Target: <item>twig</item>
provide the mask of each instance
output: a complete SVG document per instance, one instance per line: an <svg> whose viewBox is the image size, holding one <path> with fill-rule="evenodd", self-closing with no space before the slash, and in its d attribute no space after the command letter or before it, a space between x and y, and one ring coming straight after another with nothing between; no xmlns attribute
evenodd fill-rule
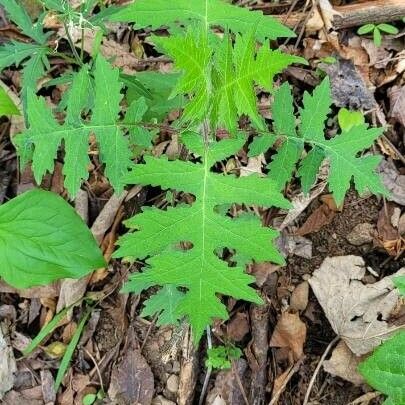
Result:
<svg viewBox="0 0 405 405"><path fill-rule="evenodd" d="M103 381L100 369L99 368L98 364L93 355L84 347L83 348L83 349L90 358L94 364L96 370L100 381L100 385L102 392L105 392L104 389Z"/></svg>
<svg viewBox="0 0 405 405"><path fill-rule="evenodd" d="M159 315L159 313L156 313L153 318L152 321L149 326L144 339L143 340L140 350L142 354L142 352L153 327L154 326Z"/></svg>
<svg viewBox="0 0 405 405"><path fill-rule="evenodd" d="M209 381L212 371L212 366L209 366L206 373L198 404L202 405L205 397L208 386ZM207 333L207 341L208 349L211 349L212 347L211 331L209 326L208 325L206 329Z"/></svg>
<svg viewBox="0 0 405 405"><path fill-rule="evenodd" d="M269 403L269 405L274 405L277 403L280 396L285 389L285 388L287 384L295 373L296 373L303 362L305 357L301 357L295 364L295 365L291 367L289 372L285 379L280 387L274 395Z"/></svg>
<svg viewBox="0 0 405 405"><path fill-rule="evenodd" d="M235 363L236 362L232 361L232 371L235 377L235 379L237 383L243 398L245 403L245 405L250 405L245 391L238 372L235 368Z"/></svg>
<svg viewBox="0 0 405 405"><path fill-rule="evenodd" d="M337 335L329 344L326 349L322 355L318 364L312 376L308 387L306 393L304 400L303 405L307 405L311 394L312 389L320 369L325 359L329 353L330 351L339 340L341 338Z"/></svg>
<svg viewBox="0 0 405 405"><path fill-rule="evenodd" d="M333 7L336 12L331 21L334 30L336 30L354 27L367 23L378 23L396 21L401 19L405 14L405 2L402 0L372 0L362 3L356 3ZM284 15L273 15L271 16L291 28L301 24L307 14L304 10L303 12L292 13L286 20Z"/></svg>
<svg viewBox="0 0 405 405"><path fill-rule="evenodd" d="M66 36L72 51L75 58L80 66L84 65L81 59L80 56L77 51L72 38L70 34L69 29L65 21L63 21L63 25L66 33Z"/></svg>
<svg viewBox="0 0 405 405"><path fill-rule="evenodd" d="M318 0L314 0L310 12L307 13L305 17L304 21L297 39L295 43L294 48L297 48L300 42L305 31L306 26L312 15L313 11L317 8L318 2ZM304 13L306 9L307 8L305 8Z"/></svg>

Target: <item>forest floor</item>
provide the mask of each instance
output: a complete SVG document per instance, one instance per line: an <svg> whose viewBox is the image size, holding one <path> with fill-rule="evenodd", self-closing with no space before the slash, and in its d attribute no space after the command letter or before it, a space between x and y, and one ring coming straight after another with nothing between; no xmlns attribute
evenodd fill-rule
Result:
<svg viewBox="0 0 405 405"><path fill-rule="evenodd" d="M229 321L215 323L211 333L214 344L232 344L242 349L243 355L227 370L211 372L207 387L203 389L207 371L205 364L207 344L205 338L197 349L191 344L186 330L156 326L154 320L139 317L146 294L140 296L120 294L120 288L127 275L137 268L111 259L107 268L98 270L83 282L65 280L46 287L16 290L0 282L0 321L7 330L18 361L13 389L6 394L2 403L9 405L82 404L84 399L102 390L106 396L99 403L171 405L198 403L203 391L205 398L203 403L232 405L245 404L319 405L382 404L383 397L366 384L356 369L363 356L357 356L350 350L350 332L357 336L357 343L364 346L371 337L361 330L364 312L375 303L366 293L371 285L405 268L405 23L391 15L382 1L302 1L284 0L276 1L253 0L233 2L276 16L294 29L298 37L283 44L284 51L305 57L310 66L289 68L276 79L278 84L288 79L299 97L319 82L319 69L327 71L331 79L335 106L360 109L370 124L388 127L374 152L384 156L380 169L385 184L393 193L386 199L349 192L342 207L337 207L321 181L309 196L303 196L295 183L289 185L285 193L295 203L294 216L273 210L263 211L263 223L281 229L279 245L288 263L284 268L270 264L254 265L247 270L257 277L257 287L265 303L261 306L228 299ZM90 177L74 206L88 206L87 221L103 249L105 256L110 259L116 239L125 231L122 221L140 210L141 205L161 204L166 196L158 189L135 187L123 198L116 197L95 161ZM133 30L127 25L113 25L102 46L102 53L108 57L116 56L114 64L131 74L145 70L171 71L171 62L158 56L148 40L150 32ZM60 390L56 394L51 387L60 361L60 352L70 340L83 314L83 308L77 306L31 356L23 358L19 352L61 308L83 296L87 292L108 292L93 309ZM0 124L0 203L34 186L35 182L29 168L19 175L17 158L10 137L17 132L20 121L1 119ZM368 22L363 19L373 4L377 4L386 21L400 29L397 35L383 35L382 46L376 46L370 36L357 34L358 27ZM403 302L386 314L382 303L375 311L376 321L398 326L405 323L405 306ZM181 150L176 138L162 132L157 139L153 153L178 155ZM66 196L63 186L62 163L58 162L54 173L43 182L42 187ZM22 35L0 12L0 43ZM1 73L2 80L18 94L21 76L19 69L8 69ZM64 84L41 89L51 104L57 104L63 95ZM345 309L351 301L360 302L363 309L355 319L344 319ZM53 58L51 75L55 77L70 68L63 59ZM343 26L336 13L348 18L346 12L353 6L360 11L356 21ZM241 164L260 168L270 156L262 156L259 162L241 154L238 158ZM316 296L311 285L317 270L321 289L337 299L329 302L320 292ZM265 116L271 101L268 95L262 93L259 98L261 109ZM330 273L346 268L347 280L321 274L329 269ZM33 1L24 0L30 13L37 13ZM364 274L357 280L353 269L364 268ZM337 337L337 329L343 327L349 334ZM331 117L328 127L332 132L337 120ZM61 33L60 47L68 49ZM57 24L52 29L61 31Z"/></svg>

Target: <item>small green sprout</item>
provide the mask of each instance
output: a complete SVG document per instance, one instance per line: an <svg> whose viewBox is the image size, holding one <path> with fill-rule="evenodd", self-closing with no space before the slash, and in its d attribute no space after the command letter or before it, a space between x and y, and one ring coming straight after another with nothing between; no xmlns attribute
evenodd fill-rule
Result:
<svg viewBox="0 0 405 405"><path fill-rule="evenodd" d="M381 46L382 40L382 34L380 33L394 34L392 35L398 34L399 30L394 26L390 24L384 23L382 23L377 25L375 24L366 24L360 27L357 32L359 35L363 35L368 34L372 32L373 34L373 40L374 44L378 47Z"/></svg>
<svg viewBox="0 0 405 405"><path fill-rule="evenodd" d="M208 357L206 360L205 364L207 368L211 367L214 369L230 369L233 360L239 359L242 355L242 351L238 348L229 344L228 346L220 346L212 348L207 350Z"/></svg>

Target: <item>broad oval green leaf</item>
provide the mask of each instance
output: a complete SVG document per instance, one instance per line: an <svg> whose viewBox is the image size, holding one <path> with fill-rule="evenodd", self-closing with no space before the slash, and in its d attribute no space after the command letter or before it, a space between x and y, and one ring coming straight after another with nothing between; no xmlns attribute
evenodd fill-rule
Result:
<svg viewBox="0 0 405 405"><path fill-rule="evenodd" d="M399 29L394 26L390 24L382 23L383 24L378 24L377 27L379 30L386 33L395 35L399 33Z"/></svg>
<svg viewBox="0 0 405 405"><path fill-rule="evenodd" d="M61 278L79 278L87 274L94 269L99 268L105 265L102 254L89 230L82 220L72 207L59 196L50 192L35 189L13 199L9 202L0 207L0 276L8 283L17 288L26 288L36 285L44 285Z"/></svg>
<svg viewBox="0 0 405 405"><path fill-rule="evenodd" d="M1 87L1 82L0 84L0 116L5 115L20 115L20 113L18 109L13 102L3 87Z"/></svg>
<svg viewBox="0 0 405 405"><path fill-rule="evenodd" d="M365 24L359 28L357 32L359 35L363 35L369 33L374 30L375 26L374 24Z"/></svg>

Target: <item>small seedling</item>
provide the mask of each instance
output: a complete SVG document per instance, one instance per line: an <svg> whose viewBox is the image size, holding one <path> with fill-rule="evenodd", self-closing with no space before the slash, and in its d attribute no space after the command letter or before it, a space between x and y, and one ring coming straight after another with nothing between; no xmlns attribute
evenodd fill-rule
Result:
<svg viewBox="0 0 405 405"><path fill-rule="evenodd" d="M373 34L373 39L374 43L377 47L381 46L382 40L382 32L384 33L391 34L393 35L398 34L399 30L394 26L390 24L384 23L380 23L382 24L366 24L360 27L357 32L360 35L364 35L368 34L372 32Z"/></svg>
<svg viewBox="0 0 405 405"><path fill-rule="evenodd" d="M228 345L226 346L218 346L207 350L207 354L208 356L205 363L206 367L209 368L224 370L225 369L230 369L233 361L239 359L242 355L242 350L232 345Z"/></svg>

